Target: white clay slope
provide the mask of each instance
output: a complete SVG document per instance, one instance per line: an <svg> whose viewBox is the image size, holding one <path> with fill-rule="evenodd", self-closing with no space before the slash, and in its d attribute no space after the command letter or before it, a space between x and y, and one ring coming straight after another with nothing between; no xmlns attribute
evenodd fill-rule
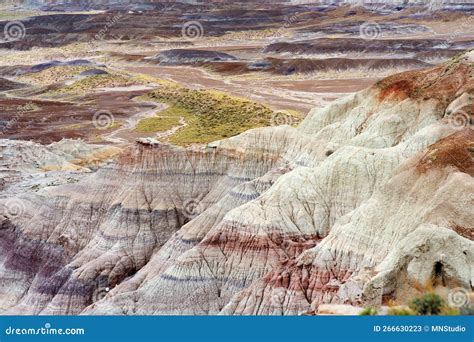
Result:
<svg viewBox="0 0 474 342"><path fill-rule="evenodd" d="M0 272L0 307L4 313L59 314L298 314L315 310L322 303L347 303L357 305L379 305L389 299L404 301L415 285L430 282L441 288L463 287L471 291L473 280L473 155L472 104L464 100L473 94L472 66L467 58L460 57L446 64L424 71L395 75L359 93L337 101L326 108L313 110L298 128L284 126L255 129L217 143L215 149L183 149L161 146L136 146L112 164L76 183L43 189L40 193L25 193L20 196L27 209L24 214L5 218L0 236L2 246Z"/></svg>

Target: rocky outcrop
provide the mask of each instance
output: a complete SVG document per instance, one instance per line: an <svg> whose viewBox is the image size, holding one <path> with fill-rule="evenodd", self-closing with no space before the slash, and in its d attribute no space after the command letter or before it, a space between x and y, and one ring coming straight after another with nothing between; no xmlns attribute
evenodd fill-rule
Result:
<svg viewBox="0 0 474 342"><path fill-rule="evenodd" d="M472 156L466 151L463 161L470 163L470 169L466 169L454 159L448 159L447 163L420 173L420 156L414 157L400 167L395 174L366 201L353 211L337 220L327 237L314 248L304 252L293 260L282 264L243 292L236 295L225 309L224 313L265 314L296 314L316 309L322 303L341 303L357 305L380 305L388 299L405 300L414 293L417 286L438 285L452 288L459 287L470 289L472 281L473 245L472 241L463 237L458 233L472 230L472 206L474 186L472 179ZM470 130L459 134L462 140L468 138L471 143L474 136ZM285 293L280 304L271 299L279 293ZM437 150L441 155L446 151Z"/></svg>
<svg viewBox="0 0 474 342"><path fill-rule="evenodd" d="M85 144L82 140L65 139L48 145L43 145L29 141L20 141L0 139L0 181L3 187L1 195L23 193L32 189L36 190L42 188L48 183L58 185L61 179L74 179L88 175L91 171L109 162L122 151L118 147Z"/></svg>
<svg viewBox="0 0 474 342"><path fill-rule="evenodd" d="M19 89L25 86L26 85L16 82L3 78L0 77L0 91L11 90L15 89Z"/></svg>
<svg viewBox="0 0 474 342"><path fill-rule="evenodd" d="M343 51L355 53L370 51L382 53L388 53L392 52L405 53L433 52L441 49L458 50L466 47L462 46L461 43L447 41L439 39L416 40L410 39L387 39L367 40L360 38L320 38L307 42L278 42L270 44L265 48L265 53L280 54L313 55L339 53Z"/></svg>
<svg viewBox="0 0 474 342"><path fill-rule="evenodd" d="M171 65L192 64L213 61L217 61L221 62L230 61L236 60L237 58L226 53L221 52L217 51L197 50L185 49L174 49L161 52L157 55L150 59L164 65Z"/></svg>
<svg viewBox="0 0 474 342"><path fill-rule="evenodd" d="M121 158L117 165L106 166L83 181L56 187L44 187L38 195L30 193L13 198L27 210L5 217L2 239L5 244L4 253L4 266L23 275L22 282L28 289L27 293L14 280L16 290L10 289L2 294L5 299L3 308L6 312L43 313L78 313L96 299L96 293L104 289L100 286L105 280L106 287L113 287L143 267L168 239L184 224L212 205L238 184L257 177L273 167L275 160L273 156L253 158L249 156L216 153L215 151L190 151L140 145ZM34 263L28 262L32 258L36 258ZM9 303L16 302L14 307Z"/></svg>
<svg viewBox="0 0 474 342"><path fill-rule="evenodd" d="M394 70L400 71L405 70L413 70L425 68L431 65L420 60L411 58L379 59L367 58L363 59L335 58L318 59L302 58L289 58L287 59L270 57L263 60L258 60L249 62L241 61L236 61L232 62L226 61L214 61L210 60L199 63L196 62L195 65L204 67L219 73L228 74L236 74L260 71L265 71L273 74L282 75L322 73L358 71L364 70L368 72Z"/></svg>
<svg viewBox="0 0 474 342"><path fill-rule="evenodd" d="M472 235L474 182L472 104L469 100L474 90L470 53L440 66L425 70L394 75L359 93L337 101L326 108L313 110L299 127L282 126L254 129L203 148L184 149L158 144L140 143L124 153L117 161L72 184L45 187L37 192L26 192L17 196L27 209L20 215L5 215L1 229L0 306L3 313L58 314L298 314L317 310L321 304L380 305L390 299L403 301L410 290L427 281L442 288L462 287L472 291L473 242Z"/></svg>

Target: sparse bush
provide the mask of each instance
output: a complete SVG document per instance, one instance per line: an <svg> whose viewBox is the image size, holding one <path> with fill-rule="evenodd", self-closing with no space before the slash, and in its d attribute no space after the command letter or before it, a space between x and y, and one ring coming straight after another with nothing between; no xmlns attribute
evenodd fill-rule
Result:
<svg viewBox="0 0 474 342"><path fill-rule="evenodd" d="M454 316L459 315L461 314L460 310L457 308L446 307L442 307L441 310L440 315L450 316Z"/></svg>
<svg viewBox="0 0 474 342"><path fill-rule="evenodd" d="M370 316L377 315L378 313L378 311L374 308L366 307L368 308L364 308L359 314L360 315L366 315Z"/></svg>
<svg viewBox="0 0 474 342"><path fill-rule="evenodd" d="M206 143L228 137L232 137L252 128L269 126L272 122L273 111L265 105L259 104L246 99L228 95L214 90L203 90L189 89L178 85L170 84L163 84L157 89L148 95L153 99L160 102L164 102L175 108L185 111L189 115L181 115L186 118L187 126L177 132L169 138L170 142L177 145L186 145L196 143ZM289 114L294 117L292 121L295 123L300 122L299 113L294 112Z"/></svg>
<svg viewBox="0 0 474 342"><path fill-rule="evenodd" d="M444 301L438 294L434 293L428 293L423 295L412 300L409 304L409 308L419 315L440 315L442 308L446 306Z"/></svg>
<svg viewBox="0 0 474 342"><path fill-rule="evenodd" d="M403 316L407 316L413 315L417 314L410 309L411 308L405 307L392 307L388 309L388 314L390 315Z"/></svg>
<svg viewBox="0 0 474 342"><path fill-rule="evenodd" d="M123 87L141 84L138 80L130 78L117 74L106 74L104 75L94 75L85 77L80 79L72 84L56 90L49 93L51 94L78 93L86 93L98 88L106 88Z"/></svg>
<svg viewBox="0 0 474 342"><path fill-rule="evenodd" d="M176 126L180 125L180 118L182 117L186 119L189 115L187 112L175 107L176 106L171 106L160 112L158 112L156 117L147 118L140 120L135 129L136 132L143 133L161 132L166 131Z"/></svg>

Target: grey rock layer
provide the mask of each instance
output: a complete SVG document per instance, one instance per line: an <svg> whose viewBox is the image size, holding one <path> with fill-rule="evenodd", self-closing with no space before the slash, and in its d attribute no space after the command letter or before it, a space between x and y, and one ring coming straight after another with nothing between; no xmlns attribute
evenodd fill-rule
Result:
<svg viewBox="0 0 474 342"><path fill-rule="evenodd" d="M316 310L320 304L382 305L388 299L403 301L420 284L432 281L432 286L447 289L460 286L471 292L473 281L473 258L474 180L472 110L473 79L471 54L447 64L419 72L395 75L368 89L335 102L326 108L313 110L299 127L281 126L255 129L214 144L212 149L183 149L160 145L138 144L124 153L118 160L75 182L12 194L0 199L0 205L11 210L12 202L25 209L5 213L0 232L0 308L4 314L298 314Z"/></svg>

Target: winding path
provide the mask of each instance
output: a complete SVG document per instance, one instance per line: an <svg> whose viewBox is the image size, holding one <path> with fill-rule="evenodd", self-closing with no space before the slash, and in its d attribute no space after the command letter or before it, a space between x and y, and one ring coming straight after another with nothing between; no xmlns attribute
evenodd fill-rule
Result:
<svg viewBox="0 0 474 342"><path fill-rule="evenodd" d="M174 134L180 129L188 125L188 123L186 122L184 117L180 117L179 121L179 125L177 125L171 128L166 131L160 132L157 133L155 138L158 139L162 139L167 138ZM162 116L157 116L160 117L164 117Z"/></svg>
<svg viewBox="0 0 474 342"><path fill-rule="evenodd" d="M123 126L116 130L107 134L101 136L106 141L114 143L121 144L129 143L129 141L123 138L117 137L116 138L117 134L126 130L130 130L134 129L140 120L145 118L154 117L156 113L161 111L167 108L166 104L155 102L146 102L146 104L156 105L152 109L148 109L137 113L126 120Z"/></svg>
<svg viewBox="0 0 474 342"><path fill-rule="evenodd" d="M161 116L156 114L166 109L168 106L167 104L156 102L151 101L144 103L156 106L154 107L137 113L126 120L123 126L116 130L107 134L101 136L106 141L116 144L126 144L130 142L126 139L116 136L120 133L127 130L132 130L136 127L140 120L147 118L154 117L163 118L167 116ZM166 131L158 132L154 138L158 140L166 139L177 132L180 129L188 125L184 117L181 116L179 119L179 125L174 126Z"/></svg>

